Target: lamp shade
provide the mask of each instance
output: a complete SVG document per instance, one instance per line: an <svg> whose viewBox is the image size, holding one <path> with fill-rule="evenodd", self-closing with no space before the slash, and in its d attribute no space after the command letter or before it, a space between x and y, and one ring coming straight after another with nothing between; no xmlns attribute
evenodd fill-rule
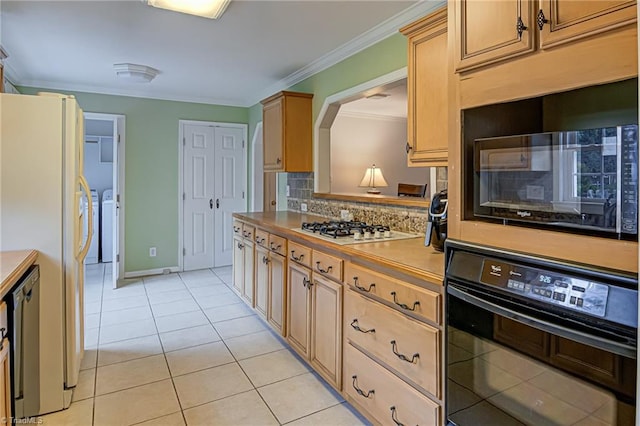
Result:
<svg viewBox="0 0 640 426"><path fill-rule="evenodd" d="M365 174L359 186L360 187L369 187L368 193L379 194L380 192L376 187L387 187L388 185L382 173L381 169L377 167L373 163L372 167L366 169Z"/></svg>

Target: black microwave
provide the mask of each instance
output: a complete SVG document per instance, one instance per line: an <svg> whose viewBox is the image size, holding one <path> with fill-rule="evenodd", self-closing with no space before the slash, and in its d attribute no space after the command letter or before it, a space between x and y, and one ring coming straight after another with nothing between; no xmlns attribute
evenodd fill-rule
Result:
<svg viewBox="0 0 640 426"><path fill-rule="evenodd" d="M476 139L474 143L474 216L522 224L557 227L574 232L607 236L624 239L637 239L638 229L638 125L625 125L613 127Z"/></svg>

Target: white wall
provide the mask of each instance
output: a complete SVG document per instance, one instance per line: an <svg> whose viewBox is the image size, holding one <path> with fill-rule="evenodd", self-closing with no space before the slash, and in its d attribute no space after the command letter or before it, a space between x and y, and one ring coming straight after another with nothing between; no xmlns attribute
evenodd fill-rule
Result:
<svg viewBox="0 0 640 426"><path fill-rule="evenodd" d="M412 184L425 184L429 182L429 167L408 168L405 148L407 139L407 122L405 118L362 116L339 113L331 127L331 193L366 193L367 188L358 187L367 168L374 164L382 169L383 174L389 186L385 188L380 188L381 194L393 196L397 195L397 184L401 182Z"/></svg>

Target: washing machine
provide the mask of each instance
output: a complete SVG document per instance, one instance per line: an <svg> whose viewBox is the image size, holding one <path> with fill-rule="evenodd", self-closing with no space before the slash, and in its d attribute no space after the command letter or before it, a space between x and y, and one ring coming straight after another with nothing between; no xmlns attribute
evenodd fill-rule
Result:
<svg viewBox="0 0 640 426"><path fill-rule="evenodd" d="M112 262L113 258L113 214L114 204L112 192L112 189L108 189L103 192L102 199L102 233L101 238L102 258L102 262Z"/></svg>
<svg viewBox="0 0 640 426"><path fill-rule="evenodd" d="M99 197L96 190L91 190L91 200L93 211L92 219L93 231L93 235L85 261L85 264L93 264L98 263L98 252L100 235L99 232ZM83 226L83 235L86 240L88 232L88 203L85 196L83 199L83 219L84 217Z"/></svg>

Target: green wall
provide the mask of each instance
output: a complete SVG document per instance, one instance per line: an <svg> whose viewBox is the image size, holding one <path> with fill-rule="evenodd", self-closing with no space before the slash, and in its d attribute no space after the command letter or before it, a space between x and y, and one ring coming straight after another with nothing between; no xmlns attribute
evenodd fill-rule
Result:
<svg viewBox="0 0 640 426"><path fill-rule="evenodd" d="M232 107L75 92L61 90L61 92L75 95L85 112L121 114L126 116L125 183L125 271L129 272L178 266L178 123L180 119L241 123L248 123L248 154L252 153L250 146L257 123L262 121L262 105L258 103L249 108ZM406 66L407 62L406 38L398 33L287 89L295 91L314 93L313 114L315 121L326 97ZM19 87L20 93L31 94L47 89ZM157 247L157 255L154 259L147 255L151 246ZM248 169L248 182L252 182L252 171ZM251 200L252 188L248 188L248 200Z"/></svg>
<svg viewBox="0 0 640 426"><path fill-rule="evenodd" d="M125 271L129 272L178 266L178 157L179 119L240 123L248 123L248 108L243 108L106 95L72 92L62 89L61 92L75 95L85 112L121 114L126 116L125 171ZM19 87L20 93L31 94L48 89ZM149 248L153 246L157 247L157 257L149 257Z"/></svg>

